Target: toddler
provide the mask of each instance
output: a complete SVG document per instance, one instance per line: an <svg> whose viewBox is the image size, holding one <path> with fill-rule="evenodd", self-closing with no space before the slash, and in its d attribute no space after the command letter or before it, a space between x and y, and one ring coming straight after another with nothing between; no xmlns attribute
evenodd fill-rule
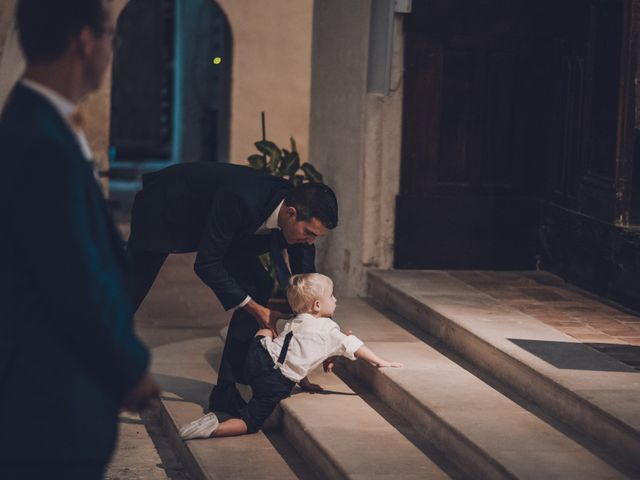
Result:
<svg viewBox="0 0 640 480"><path fill-rule="evenodd" d="M232 418L220 423L214 413L210 413L180 428L180 435L185 439L231 436L257 432L281 400L289 396L295 384L299 383L305 390L322 390L319 386L310 383L306 375L332 356L343 356L353 360L361 358L378 367L401 367L400 363L386 361L377 356L355 336L342 333L338 325L332 320L337 301L333 295L333 283L329 277L316 273L292 275L287 290L289 305L296 314L293 318L286 320L280 333L274 339L271 329L259 329L250 346L244 366L247 380L252 390L252 397L242 412L242 418Z"/></svg>

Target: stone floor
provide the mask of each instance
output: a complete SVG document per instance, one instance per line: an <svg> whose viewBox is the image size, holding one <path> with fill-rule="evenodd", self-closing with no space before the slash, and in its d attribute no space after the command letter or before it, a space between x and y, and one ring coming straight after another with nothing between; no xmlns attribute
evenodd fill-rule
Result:
<svg viewBox="0 0 640 480"><path fill-rule="evenodd" d="M449 271L451 275L498 300L527 314L598 350L605 352L623 362L640 369L640 316L635 313L590 294L564 282L556 276L543 272Z"/></svg>
<svg viewBox="0 0 640 480"><path fill-rule="evenodd" d="M569 335L635 367L640 369L640 317L615 305L604 303L599 299L563 282L555 276L541 272L506 272L454 271L450 274L498 300L542 321ZM136 316L136 327L140 336L150 348L199 337L214 336L228 323L229 314L224 312L215 296L193 273L194 253L169 256L154 286ZM183 467L172 452L156 418L150 414L139 416L123 414L120 423L121 431L118 448L107 474L108 480L161 479L184 480L188 477Z"/></svg>

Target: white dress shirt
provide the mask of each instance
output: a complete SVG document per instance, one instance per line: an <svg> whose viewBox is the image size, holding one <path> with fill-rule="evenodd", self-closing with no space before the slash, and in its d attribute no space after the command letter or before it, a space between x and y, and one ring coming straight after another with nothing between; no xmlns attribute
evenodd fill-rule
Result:
<svg viewBox="0 0 640 480"><path fill-rule="evenodd" d="M23 78L20 82L22 85L38 93L48 101L60 115L64 121L76 138L84 156L88 161L92 161L93 156L88 142L85 135L81 130L73 128L69 122L69 118L77 109L77 105L72 102L54 90L30 79Z"/></svg>
<svg viewBox="0 0 640 480"><path fill-rule="evenodd" d="M278 218L279 212L284 203L283 199L276 208L266 220L254 233L258 235L265 235L270 233L274 229L279 229L278 222ZM243 307L251 300L251 296L247 296L242 302L234 308L239 308Z"/></svg>
<svg viewBox="0 0 640 480"><path fill-rule="evenodd" d="M340 331L339 325L329 318L317 317L307 313L301 313L290 319L278 323L279 334L276 338L265 337L260 341L275 363L278 359L286 336L289 332L293 332L284 364L280 368L281 373L289 379L295 382L299 382L328 358L334 356L343 356L355 361L355 352L363 345L362 341L353 335L346 335Z"/></svg>

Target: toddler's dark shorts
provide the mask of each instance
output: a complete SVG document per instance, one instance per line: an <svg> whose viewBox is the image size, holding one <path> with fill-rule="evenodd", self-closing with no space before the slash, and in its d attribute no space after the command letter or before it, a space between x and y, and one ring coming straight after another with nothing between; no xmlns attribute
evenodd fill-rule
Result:
<svg viewBox="0 0 640 480"><path fill-rule="evenodd" d="M295 385L293 381L283 376L279 369L274 369L274 363L271 357L260 342L262 336L255 336L250 345L245 362L245 377L252 390L252 397L242 412L242 419L248 427L248 433L254 433L260 430L266 420L281 400L288 397Z"/></svg>

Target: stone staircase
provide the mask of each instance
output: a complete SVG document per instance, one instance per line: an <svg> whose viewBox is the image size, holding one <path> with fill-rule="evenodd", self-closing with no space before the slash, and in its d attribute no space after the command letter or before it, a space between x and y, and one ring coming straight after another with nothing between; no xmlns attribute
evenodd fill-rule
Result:
<svg viewBox="0 0 640 480"><path fill-rule="evenodd" d="M311 380L324 385L325 394L296 393L282 403L263 432L248 436L183 442L177 435L178 427L203 413L222 349L221 338L201 338L163 346L154 350L154 369L164 388L161 408L167 428L193 479L238 478L465 479L607 479L640 478L640 371L590 347L445 272L372 271L369 275L369 299L339 299L336 320L346 330L351 330L381 356L405 363L401 369L377 369L364 362L340 360L334 376L316 372ZM541 282L524 276L517 281Z"/></svg>

